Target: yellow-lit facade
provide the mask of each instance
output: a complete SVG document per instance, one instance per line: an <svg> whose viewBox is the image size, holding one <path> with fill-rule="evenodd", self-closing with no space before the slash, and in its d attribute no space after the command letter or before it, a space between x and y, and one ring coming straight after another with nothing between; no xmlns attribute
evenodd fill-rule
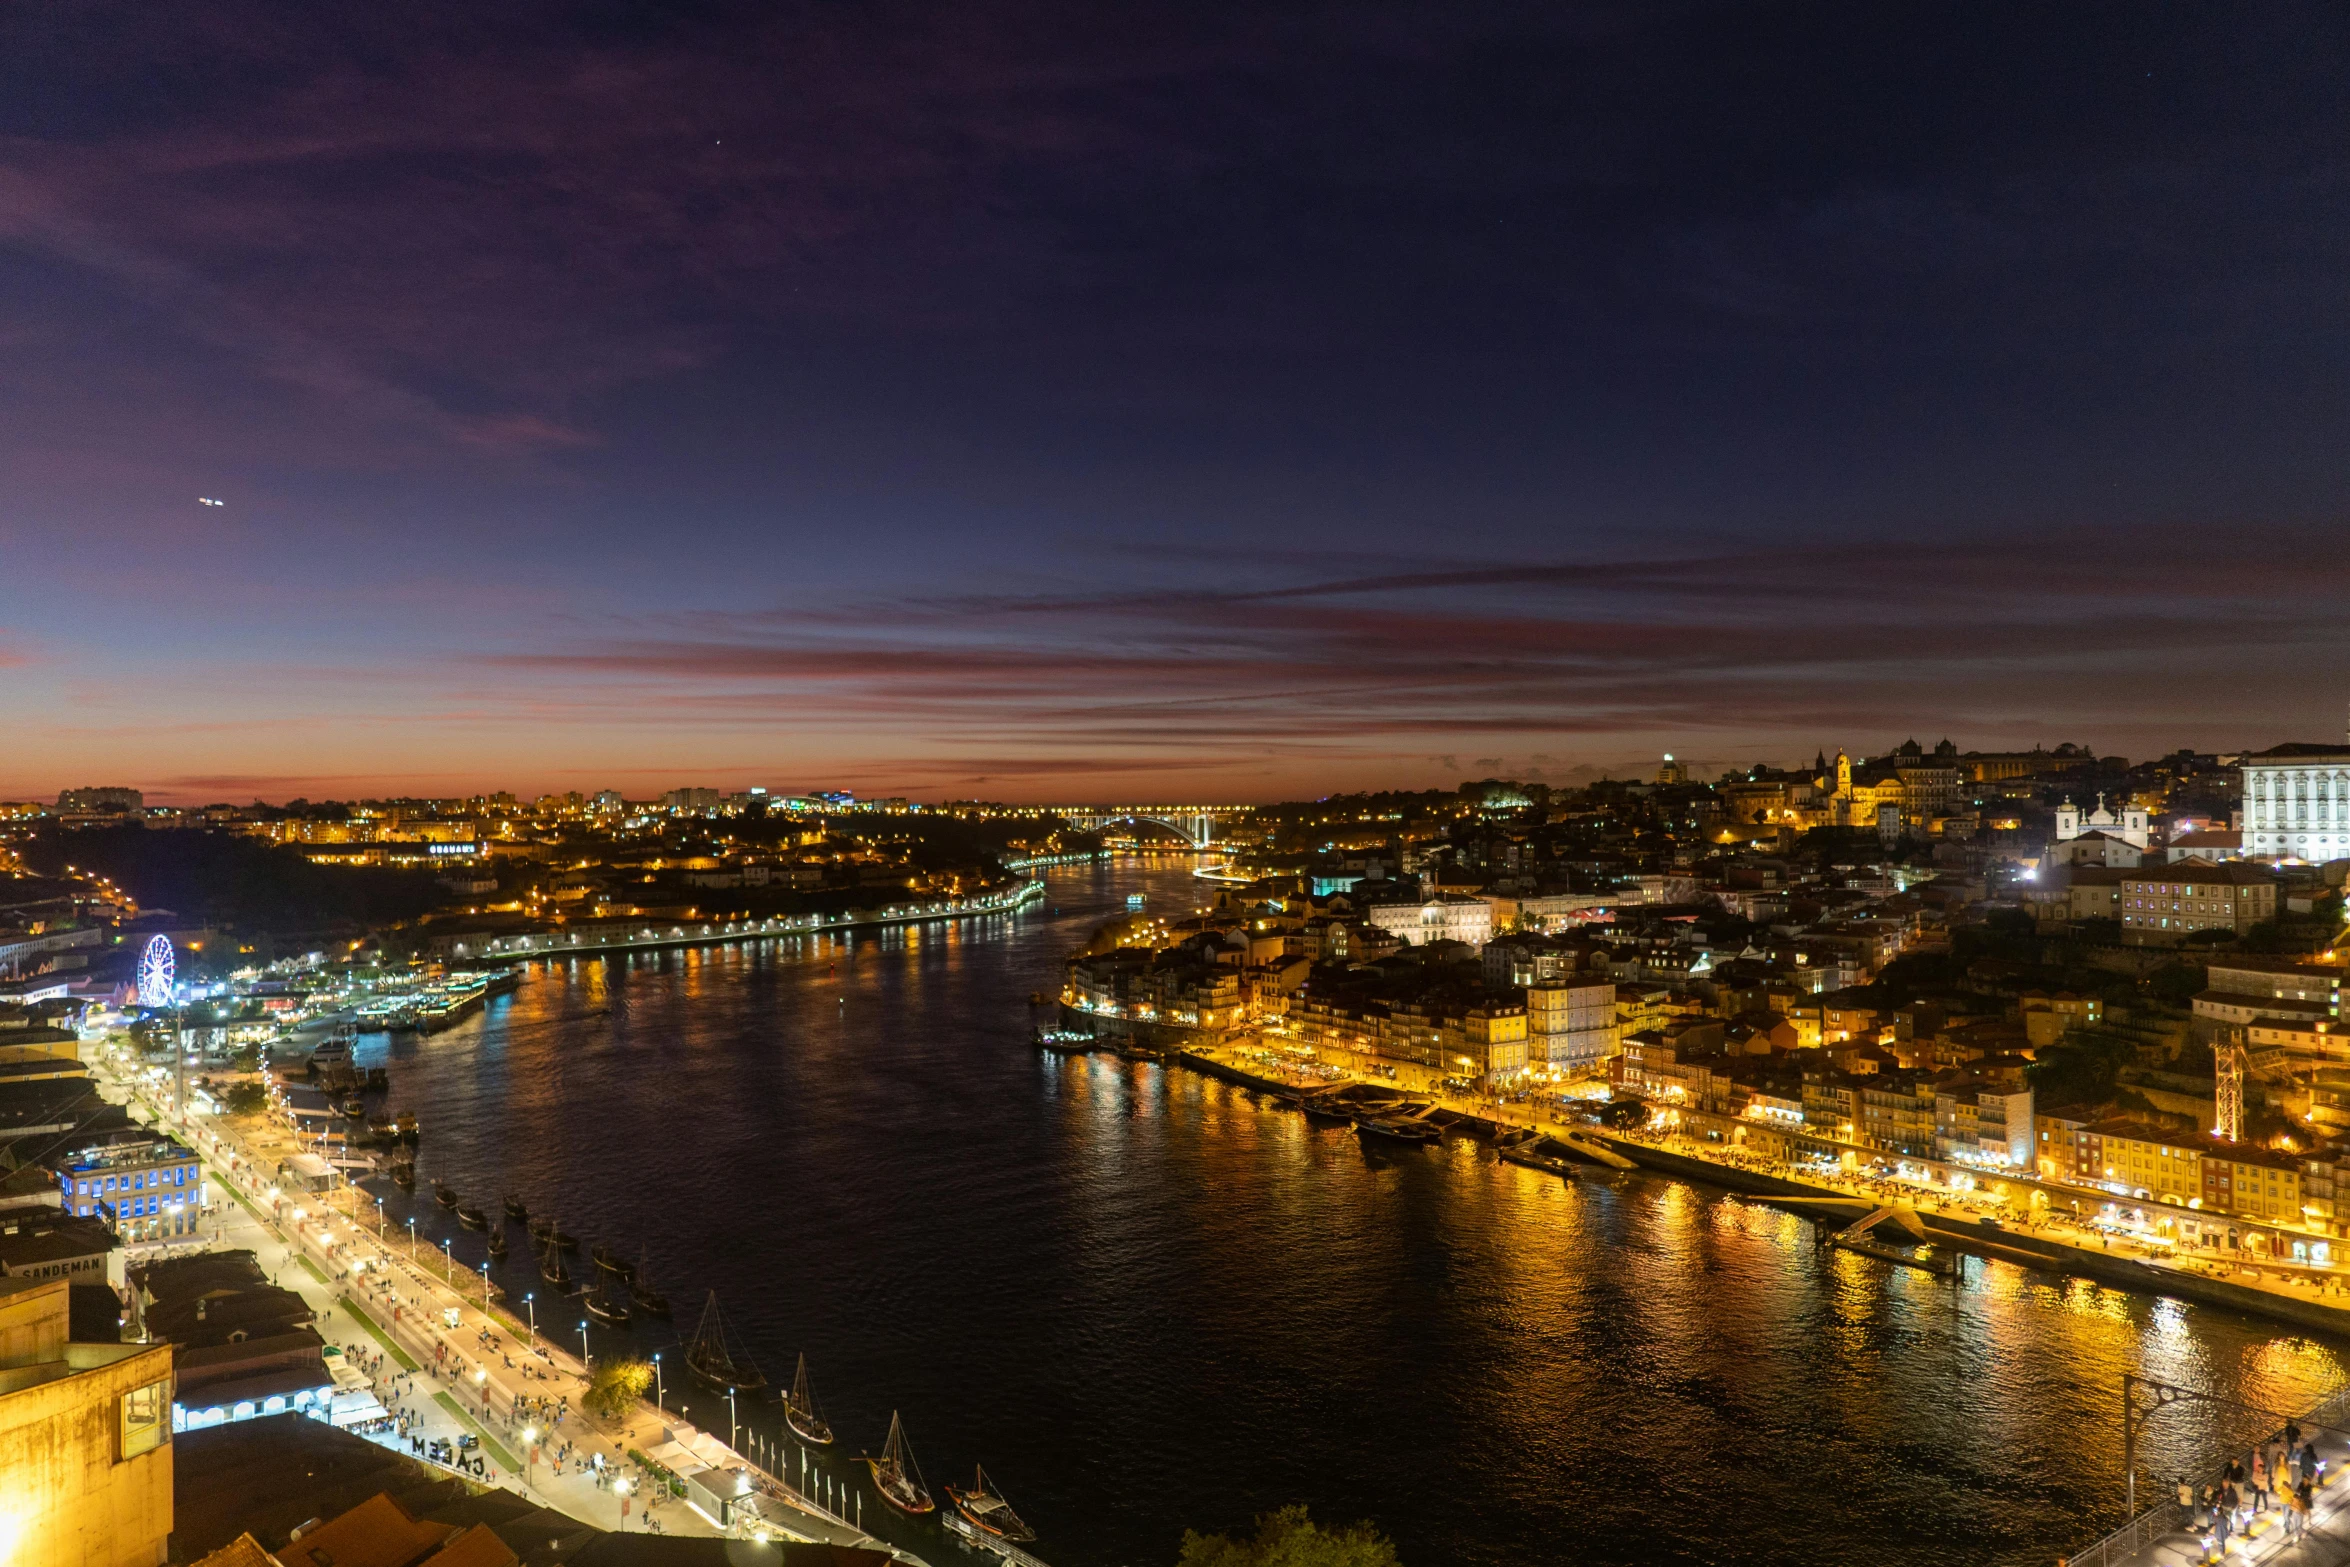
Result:
<svg viewBox="0 0 2350 1567"><path fill-rule="evenodd" d="M165 1561L173 1518L171 1422L172 1352L170 1345L80 1344L69 1340L69 1285L63 1280L0 1279L0 1562L9 1567L156 1567Z"/></svg>

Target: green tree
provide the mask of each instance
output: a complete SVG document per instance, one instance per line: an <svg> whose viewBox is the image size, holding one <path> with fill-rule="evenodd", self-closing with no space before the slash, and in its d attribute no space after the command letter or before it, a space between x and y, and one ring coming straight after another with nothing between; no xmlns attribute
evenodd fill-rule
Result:
<svg viewBox="0 0 2350 1567"><path fill-rule="evenodd" d="M1310 1521L1305 1505L1295 1504L1259 1518L1253 1540L1185 1531L1178 1567L1401 1567L1393 1545L1366 1522L1330 1531Z"/></svg>
<svg viewBox="0 0 2350 1567"><path fill-rule="evenodd" d="M622 1418L653 1384L654 1368L647 1361L625 1358L609 1358L597 1364L583 1400L584 1407L592 1414L607 1420Z"/></svg>
<svg viewBox="0 0 2350 1567"><path fill-rule="evenodd" d="M228 1087L221 1094L220 1101L224 1109L235 1115L255 1115L263 1112L267 1105L267 1092L259 1082L239 1082Z"/></svg>

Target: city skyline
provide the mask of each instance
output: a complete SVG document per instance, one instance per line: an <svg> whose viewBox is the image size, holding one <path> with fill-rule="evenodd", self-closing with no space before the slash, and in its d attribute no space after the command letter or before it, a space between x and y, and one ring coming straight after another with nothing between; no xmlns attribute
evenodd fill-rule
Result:
<svg viewBox="0 0 2350 1567"><path fill-rule="evenodd" d="M0 20L0 471L1 798L113 781L175 801L807 781L923 798L1277 797L1638 768L1668 750L1747 763L1946 730L1986 749L2073 740L2130 756L2332 737L2349 687L2338 290L2349 140L2328 62L2345 23L2321 8L2226 20L2103 11L1757 13L1730 6L1296 16L1165 10L735 11L627 22L554 7L430 8L349 24L231 4L117 29L95 12Z"/></svg>

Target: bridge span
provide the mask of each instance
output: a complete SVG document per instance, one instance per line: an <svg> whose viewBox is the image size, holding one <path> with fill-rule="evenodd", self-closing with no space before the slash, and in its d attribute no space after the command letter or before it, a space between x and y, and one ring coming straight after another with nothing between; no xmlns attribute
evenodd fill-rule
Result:
<svg viewBox="0 0 2350 1567"><path fill-rule="evenodd" d="M1064 806L1048 808L1072 824L1090 831L1104 830L1125 823L1152 823L1175 831L1195 847L1205 848L1217 840L1219 828L1248 814L1253 807L1233 805L1115 805L1107 806Z"/></svg>

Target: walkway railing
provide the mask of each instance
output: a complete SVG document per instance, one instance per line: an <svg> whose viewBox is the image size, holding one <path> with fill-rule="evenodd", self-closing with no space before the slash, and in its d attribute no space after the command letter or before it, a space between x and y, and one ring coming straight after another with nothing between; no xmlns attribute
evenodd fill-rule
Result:
<svg viewBox="0 0 2350 1567"><path fill-rule="evenodd" d="M2061 1558L2069 1567L2123 1567L2137 1558L2165 1535L2194 1532L2192 1516L2173 1498L2149 1508L2098 1541ZM2341 1428L2350 1423L2350 1388L2343 1388L2302 1415L2298 1423L2307 1428ZM2282 1427L2261 1438L2261 1444L2282 1438Z"/></svg>

